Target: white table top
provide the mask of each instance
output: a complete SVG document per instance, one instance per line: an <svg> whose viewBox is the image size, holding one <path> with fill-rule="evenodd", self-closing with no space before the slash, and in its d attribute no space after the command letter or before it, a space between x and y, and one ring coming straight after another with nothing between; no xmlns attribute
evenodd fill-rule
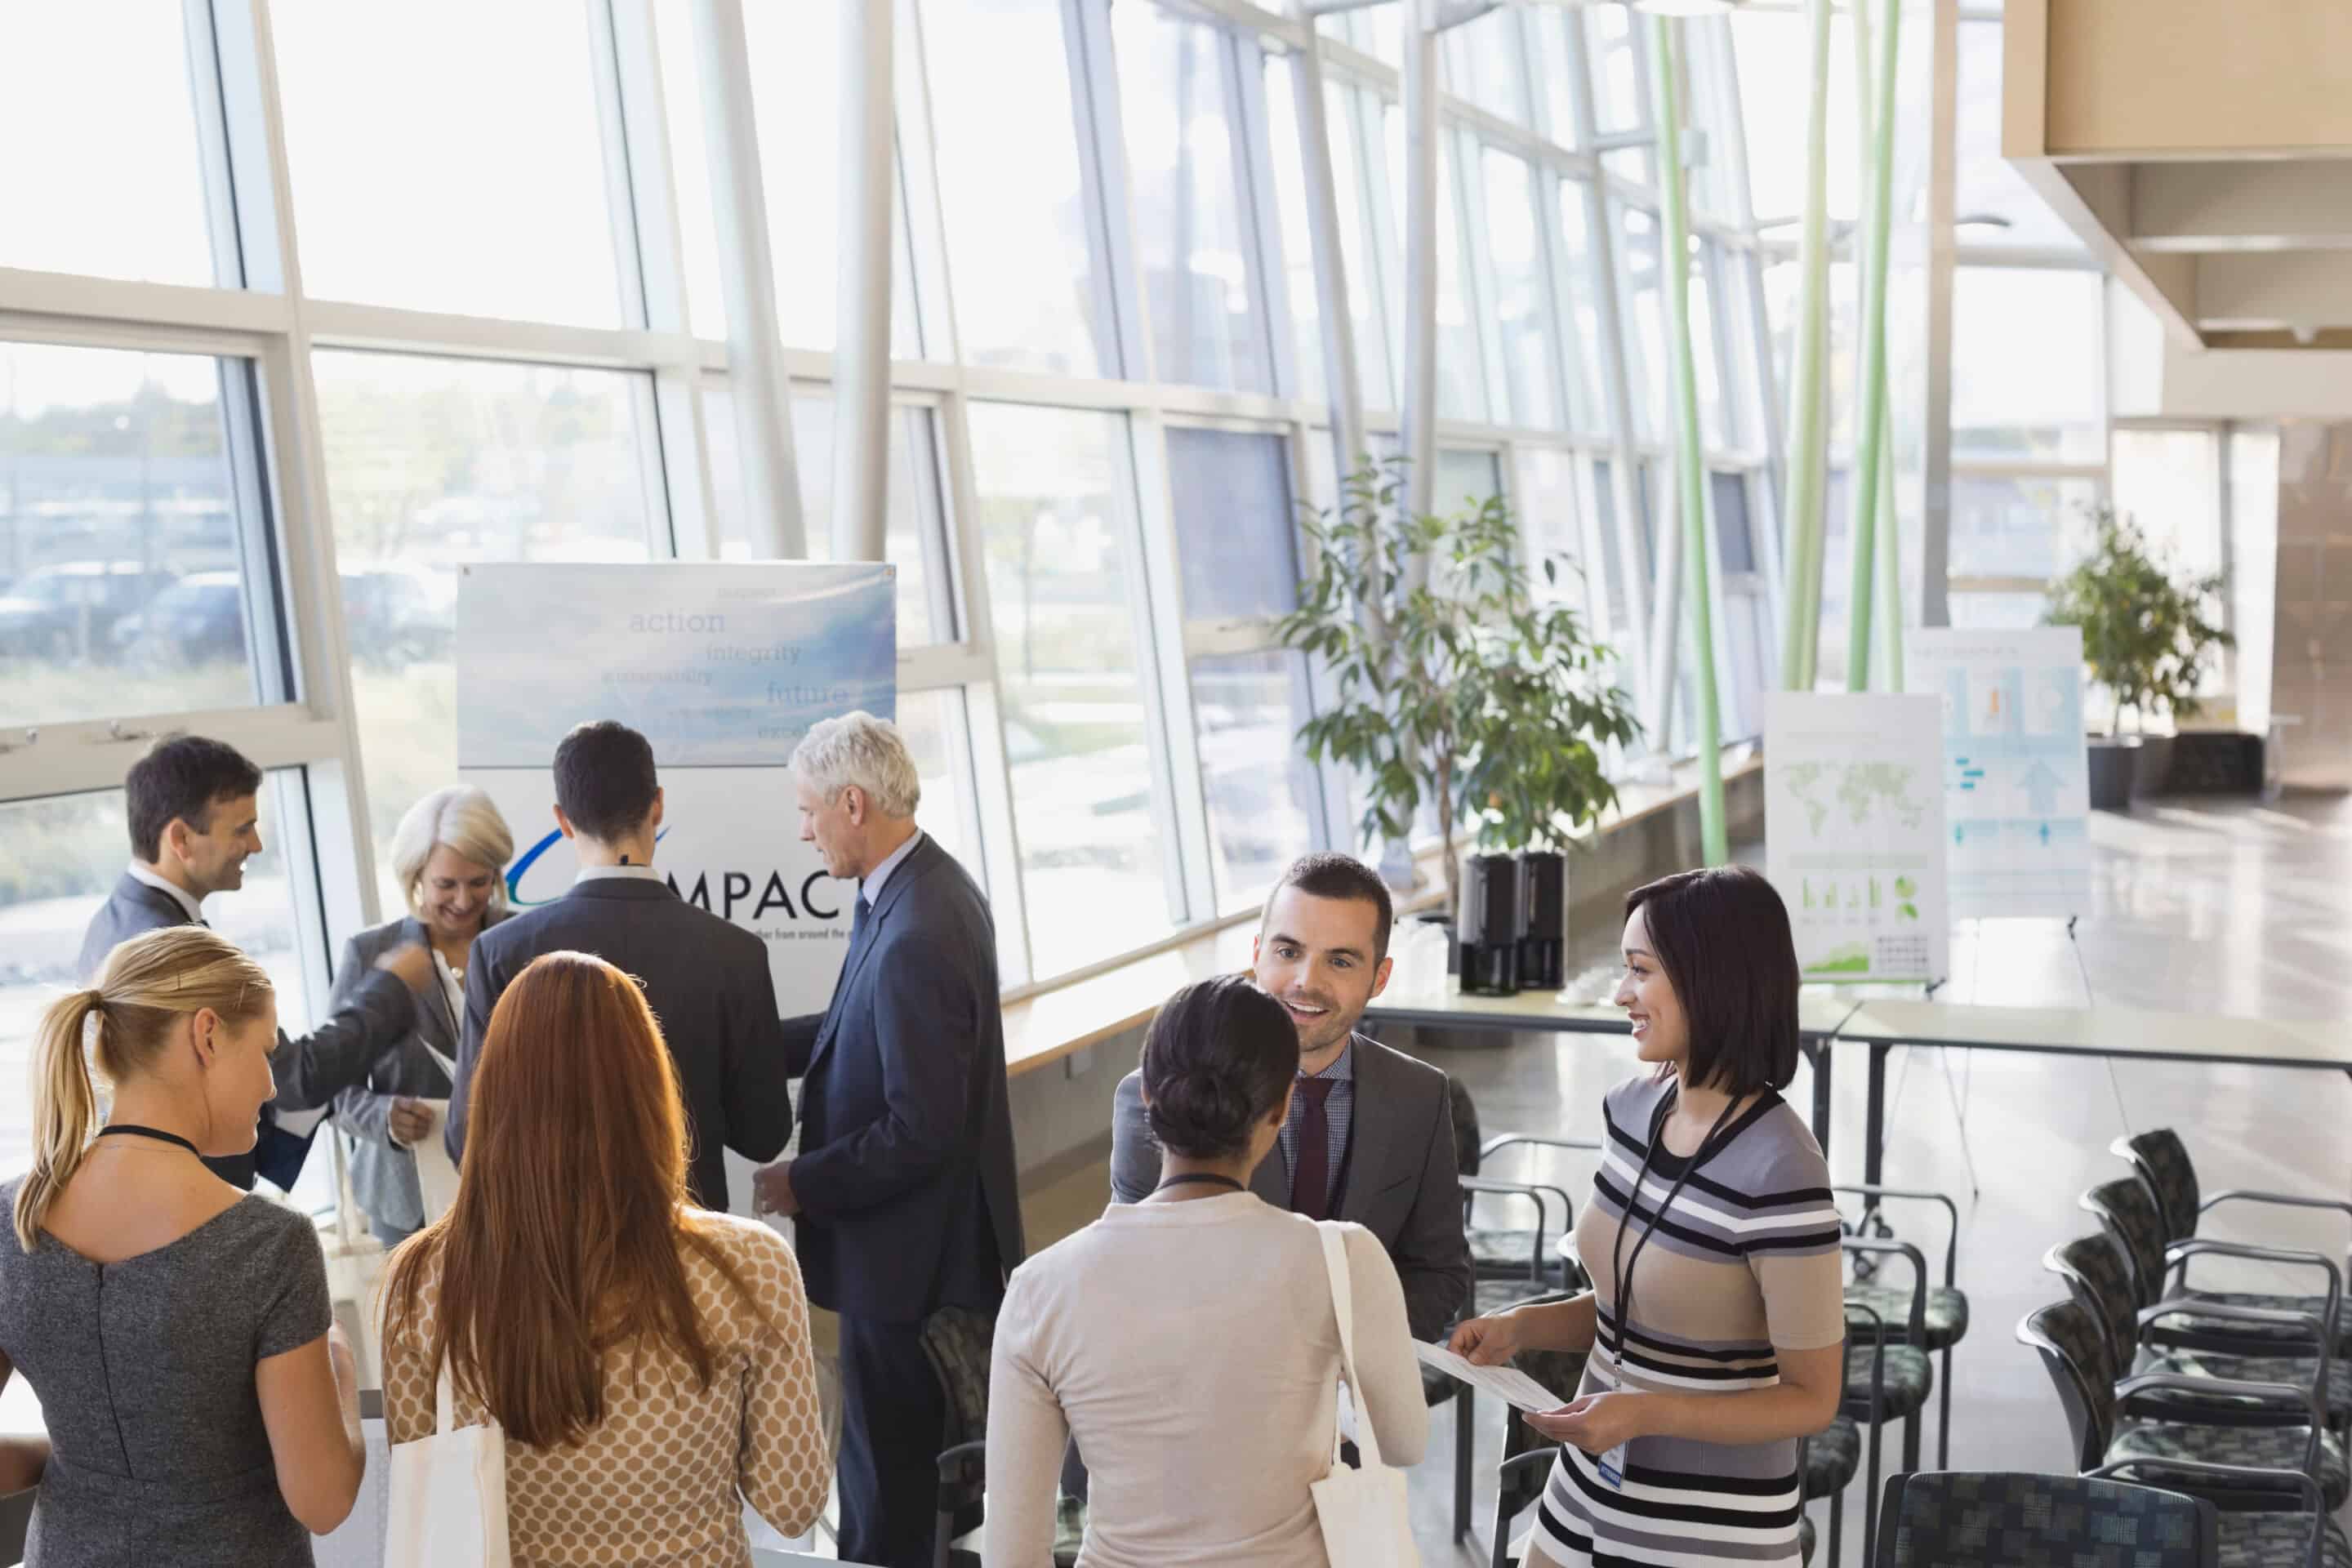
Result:
<svg viewBox="0 0 2352 1568"><path fill-rule="evenodd" d="M1402 995L1392 991L1373 1002L1365 1014L1371 1022L1523 1028L1537 1031L1622 1034L1629 1030L1624 1011L1616 1005L1563 1002L1559 993L1537 990L1503 997L1462 994L1457 980L1449 978L1444 995ZM1824 1037L1835 1032L1856 1005L1854 999L1833 991L1808 988L1800 993L1800 1027L1807 1037Z"/></svg>
<svg viewBox="0 0 2352 1568"><path fill-rule="evenodd" d="M1873 999L1861 1002L1837 1030L1841 1043L1914 1044L2106 1056L2352 1069L2352 1024L2279 1021L2170 1012L2112 1003L2076 1008L2016 1007L1918 1001Z"/></svg>

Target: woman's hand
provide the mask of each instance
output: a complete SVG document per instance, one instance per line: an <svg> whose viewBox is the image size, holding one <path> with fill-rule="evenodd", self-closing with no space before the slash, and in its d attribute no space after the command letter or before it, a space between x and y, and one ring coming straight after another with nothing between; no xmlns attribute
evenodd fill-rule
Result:
<svg viewBox="0 0 2352 1568"><path fill-rule="evenodd" d="M1647 1420L1649 1398L1640 1392L1612 1391L1583 1395L1557 1412L1526 1415L1522 1418L1528 1426L1548 1438L1573 1446L1589 1454L1599 1456L1633 1438L1655 1435Z"/></svg>
<svg viewBox="0 0 2352 1568"><path fill-rule="evenodd" d="M431 1107L422 1100L405 1097L394 1097L387 1117L387 1128L393 1140L404 1146L413 1147L432 1133L435 1124L435 1116Z"/></svg>
<svg viewBox="0 0 2352 1568"><path fill-rule="evenodd" d="M1483 1366L1507 1363L1524 1345L1523 1326L1511 1312L1468 1320L1456 1327L1447 1348L1475 1364Z"/></svg>

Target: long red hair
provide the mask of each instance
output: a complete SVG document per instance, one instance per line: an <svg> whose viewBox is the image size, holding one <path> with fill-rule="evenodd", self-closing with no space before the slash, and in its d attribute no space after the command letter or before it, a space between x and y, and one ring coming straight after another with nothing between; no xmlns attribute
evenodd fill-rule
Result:
<svg viewBox="0 0 2352 1568"><path fill-rule="evenodd" d="M687 1202L688 1131L671 1058L637 984L610 964L587 953L562 951L540 957L508 986L492 1014L474 1079L461 1184L450 1211L395 1252L385 1279L390 1324L415 1323L420 1287L436 1258L441 1276L426 1366L436 1379L446 1361L457 1388L486 1407L514 1439L541 1447L576 1442L603 1421L605 1356L656 1342L674 1349L707 1389L714 1361L689 1289L681 1247L705 1257L748 1301L751 1294Z"/></svg>

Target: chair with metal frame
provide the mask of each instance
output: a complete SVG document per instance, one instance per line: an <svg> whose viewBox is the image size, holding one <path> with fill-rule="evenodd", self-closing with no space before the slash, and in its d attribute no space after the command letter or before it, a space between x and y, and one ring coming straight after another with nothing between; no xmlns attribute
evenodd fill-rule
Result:
<svg viewBox="0 0 2352 1568"><path fill-rule="evenodd" d="M1948 1215L1948 1231L1941 1284L1928 1284L1919 1339L1908 1342L1941 1357L1941 1385L1938 1391L1937 1458L1939 1467L1948 1465L1952 1386L1953 1347L1966 1335L1969 1322L1969 1300L1956 1284L1957 1244L1959 1217L1957 1203L1948 1194L1931 1191L1901 1189L1874 1184L1832 1184L1830 1192L1865 1196L1874 1214L1885 1199L1929 1203L1940 1205ZM1874 1278L1848 1284L1845 1296L1849 1303L1865 1303L1874 1308L1882 1321L1898 1319L1907 1323L1910 1291L1881 1283Z"/></svg>
<svg viewBox="0 0 2352 1568"><path fill-rule="evenodd" d="M2019 1324L2018 1339L2040 1352L2069 1423L2079 1473L2095 1477L2134 1475L2208 1498L2216 1504L2221 1561L2237 1568L2352 1568L2352 1542L2331 1519L2326 1491L2311 1472L2317 1450L2318 1392L2291 1384L2223 1384L2159 1372L2116 1381L2096 1314L2070 1300L2037 1310ZM2178 1389L2183 1384L2202 1384L2201 1394L2224 1392L2251 1403L2306 1413L2306 1439L2298 1445L2287 1429L2215 1426L2176 1422L2147 1396ZM2128 1418L2148 1416L2144 1424L2124 1425Z"/></svg>
<svg viewBox="0 0 2352 1568"><path fill-rule="evenodd" d="M2127 1561L2136 1568L2217 1568L2221 1561L2214 1504L2184 1492L2101 1477L1949 1471L1891 1476L1886 1483L1875 1568L2011 1568L2014 1564Z"/></svg>

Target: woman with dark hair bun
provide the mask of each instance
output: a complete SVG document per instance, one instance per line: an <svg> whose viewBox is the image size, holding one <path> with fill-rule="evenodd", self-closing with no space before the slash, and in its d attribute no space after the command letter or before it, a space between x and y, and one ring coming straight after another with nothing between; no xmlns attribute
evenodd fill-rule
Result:
<svg viewBox="0 0 2352 1568"><path fill-rule="evenodd" d="M1163 1152L1160 1184L1140 1204L1111 1205L1098 1221L1026 1261L1013 1274L996 1327L991 1380L985 1552L987 1568L1042 1568L1052 1560L1056 1471L1074 1436L1090 1470L1090 1513L1078 1562L1087 1568L1143 1568L1214 1563L1233 1568L1328 1568L1309 1487L1330 1468L1342 1348L1317 1222L1268 1205L1247 1189L1250 1176L1278 1139L1298 1067L1297 1030L1285 1008L1244 976L1188 985L1165 1004L1148 1031L1140 1064L1147 1116ZM1397 1273L1375 1237L1355 1224L1329 1222L1343 1236L1349 1273L1358 1396L1386 1462L1410 1467L1423 1457L1429 1426Z"/></svg>
<svg viewBox="0 0 2352 1568"><path fill-rule="evenodd" d="M1552 1348L1591 1352L1580 1395L1559 1411L1528 1416L1529 1426L1562 1444L1525 1556L1530 1568L1642 1562L1797 1562L1801 1510L1798 1439L1826 1427L1836 1413L1844 1356L1840 1229L1823 1156L1804 1120L1780 1098L1797 1063L1799 974L1786 908L1767 879L1744 867L1670 875L1628 895L1619 1005L1627 1008L1640 1059L1654 1068L1605 1096L1606 1149L1575 1238L1596 1289L1565 1302L1521 1308L1460 1325L1452 1348L1484 1365L1505 1362L1520 1350Z"/></svg>

